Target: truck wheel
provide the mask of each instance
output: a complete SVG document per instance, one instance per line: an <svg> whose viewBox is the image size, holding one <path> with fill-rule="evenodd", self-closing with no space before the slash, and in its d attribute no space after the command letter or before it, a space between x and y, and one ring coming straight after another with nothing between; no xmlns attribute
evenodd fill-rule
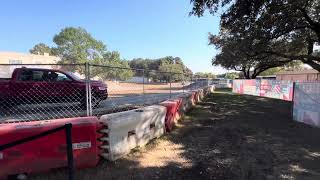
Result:
<svg viewBox="0 0 320 180"><path fill-rule="evenodd" d="M13 102L0 102L0 109L4 109L5 110L13 108L16 104Z"/></svg>
<svg viewBox="0 0 320 180"><path fill-rule="evenodd" d="M91 98L91 103L93 108L94 108L98 107L100 103L102 100L101 98L95 95L92 95Z"/></svg>
<svg viewBox="0 0 320 180"><path fill-rule="evenodd" d="M102 100L101 98L96 95L92 95L91 98L91 102L92 108L94 108L98 107L100 103ZM81 108L83 109L87 109L87 101L85 96L81 101Z"/></svg>

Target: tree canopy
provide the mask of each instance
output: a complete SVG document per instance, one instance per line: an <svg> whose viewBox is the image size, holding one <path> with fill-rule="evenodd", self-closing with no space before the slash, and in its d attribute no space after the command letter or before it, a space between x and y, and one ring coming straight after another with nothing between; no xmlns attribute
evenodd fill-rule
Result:
<svg viewBox="0 0 320 180"><path fill-rule="evenodd" d="M91 62L95 65L102 65L100 66L96 66L91 68L91 70L92 76L96 76L102 78L100 79L119 80L126 80L132 77L134 74L129 65L129 62L120 58L120 53L116 51L111 51L113 52L108 52L104 53L102 58L98 58Z"/></svg>
<svg viewBox="0 0 320 180"><path fill-rule="evenodd" d="M301 61L293 61L288 63L283 66L271 68L265 71L260 74L262 76L275 75L280 72L283 71L300 71L304 69L304 68Z"/></svg>
<svg viewBox="0 0 320 180"><path fill-rule="evenodd" d="M216 77L216 75L212 73L208 73L199 72L195 73L195 77L200 78L204 78L215 79Z"/></svg>
<svg viewBox="0 0 320 180"><path fill-rule="evenodd" d="M168 82L169 80L174 81L180 81L189 78L190 75L191 77L192 71L184 65L182 59L178 57L166 56L166 57L155 59L146 59L138 58L134 59L129 62L131 68L137 69L141 69L141 70L137 70L136 71L136 75L138 76L142 76L143 74L147 77L149 77L153 79L153 80L166 81ZM144 68L144 72L140 71Z"/></svg>
<svg viewBox="0 0 320 180"><path fill-rule="evenodd" d="M41 43L37 44L31 49L28 51L32 54L40 55L44 55L44 53L48 53L50 55L54 55L54 50L45 44L44 43Z"/></svg>
<svg viewBox="0 0 320 180"><path fill-rule="evenodd" d="M240 77L239 74L239 73L232 72L230 73L226 73L224 77L227 79L236 79Z"/></svg>
<svg viewBox="0 0 320 180"><path fill-rule="evenodd" d="M56 34L53 39L54 43L57 45L56 50L57 54L61 57L61 61L64 63L73 64L84 63L91 60L92 61L102 58L103 54L106 53L106 46L102 42L95 39L85 29L78 27L79 28L71 27L63 28L60 33Z"/></svg>
<svg viewBox="0 0 320 180"><path fill-rule="evenodd" d="M125 80L130 78L134 75L130 67L128 61L124 60L120 58L120 53L115 51L111 52L106 50L106 46L103 42L96 39L88 32L84 29L80 27L66 27L53 37L53 42L57 45L54 47L50 47L42 43L35 45L33 49L30 50L31 53L36 54L42 54L49 51L49 54L59 56L62 60L58 63L67 64L83 64L87 62L97 65L101 65L104 67L91 67L91 75L94 77L98 77L107 80ZM66 70L83 74L85 69L83 65L79 66L68 66L62 67Z"/></svg>
<svg viewBox="0 0 320 180"><path fill-rule="evenodd" d="M241 71L245 78L250 79L254 78L262 72L270 68L281 66L289 62L289 60L265 53L261 53L265 48L263 44L260 44L258 40L254 37L248 37L245 39L241 39L235 36L229 35L231 34L222 30L219 35L209 35L210 44L214 45L219 51L217 55L213 58L212 63L214 65L219 65L225 68L231 70Z"/></svg>
<svg viewBox="0 0 320 180"><path fill-rule="evenodd" d="M244 0L191 0L193 7L190 15L202 16L207 9L212 15L221 14L219 39L223 39L231 43L211 43L215 45L218 44L222 54L231 49L224 47L226 45L242 52L240 54L245 53L244 58L239 58L242 62L230 60L236 64L240 64L245 66L254 62L254 67L249 69L255 69L260 62L269 66L277 61L279 62L278 66L282 66L284 63L295 60L299 60L309 65L315 69L320 70L320 56L313 52L313 46L315 42L320 42L320 0ZM254 58L248 58L246 52L251 52L250 57L254 54ZM237 43L244 44L245 46L236 45ZM225 57L233 54L228 53ZM219 60L217 56L215 62ZM224 60L220 59L221 64ZM262 71L258 68L257 72ZM247 48L253 51L247 51ZM244 50L240 48L246 47Z"/></svg>
<svg viewBox="0 0 320 180"><path fill-rule="evenodd" d="M42 54L48 52L60 57L61 61L58 63L67 64L82 64L89 62L95 66L91 67L91 77L98 77L102 79L115 80L126 80L134 76L143 76L151 78L156 81L180 81L189 78L193 72L184 65L182 59L178 57L167 56L162 58L154 59L146 59L138 58L128 61L120 58L120 53L116 51L108 52L106 46L103 42L96 39L88 32L84 29L80 27L66 27L53 37L53 41L56 45L54 47L50 47L42 43L37 44L29 51L35 54ZM82 66L65 66L64 69L70 71L77 72L81 74L84 74L85 67L81 65Z"/></svg>

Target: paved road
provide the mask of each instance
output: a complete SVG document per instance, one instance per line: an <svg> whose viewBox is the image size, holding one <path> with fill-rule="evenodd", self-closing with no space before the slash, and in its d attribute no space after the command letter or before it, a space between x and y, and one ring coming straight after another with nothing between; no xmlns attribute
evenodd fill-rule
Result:
<svg viewBox="0 0 320 180"><path fill-rule="evenodd" d="M15 107L7 109L0 109L0 122L9 121L13 121L47 119L65 118L72 117L87 116L87 110L82 109L79 103L45 103L40 104L31 104L15 106ZM171 92L171 95L169 92L165 93L150 94L140 95L130 95L126 96L110 97L106 100L100 103L100 105L93 110L93 114L98 116L104 114L132 109L136 107L148 105L157 104L168 99L176 97L182 95L187 92L206 85L207 83L199 82L196 84L194 83L187 86L187 90L176 90Z"/></svg>
<svg viewBox="0 0 320 180"><path fill-rule="evenodd" d="M10 121L25 120L46 119L63 118L70 117L85 116L87 115L87 111L80 108L79 103L57 103L51 104L47 103L45 104L33 104L23 105L17 106L13 108L4 110L4 109L0 110L0 121ZM101 103L97 108L93 109L93 114L98 115L115 112L128 109L139 106L156 104L165 100L182 95L185 92L181 91L175 91L171 93L148 94L142 95L134 95L118 97L111 97Z"/></svg>

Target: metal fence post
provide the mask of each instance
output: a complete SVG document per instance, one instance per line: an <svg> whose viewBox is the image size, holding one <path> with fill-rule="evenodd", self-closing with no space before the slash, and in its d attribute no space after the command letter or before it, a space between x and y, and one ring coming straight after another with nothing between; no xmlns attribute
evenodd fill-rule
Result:
<svg viewBox="0 0 320 180"><path fill-rule="evenodd" d="M145 70L144 69L142 70L143 74L143 94L144 104L145 102Z"/></svg>
<svg viewBox="0 0 320 180"><path fill-rule="evenodd" d="M88 71L89 71L89 65L87 61L85 64L85 71L86 87L86 102L87 116L90 116L90 112L89 97L89 79L90 79Z"/></svg>
<svg viewBox="0 0 320 180"><path fill-rule="evenodd" d="M293 120L295 120L293 115L294 111L294 99L296 87L296 82L293 82L292 94L291 109L291 115Z"/></svg>
<svg viewBox="0 0 320 180"><path fill-rule="evenodd" d="M195 75L195 89L197 89L197 85L198 81L197 83L197 77Z"/></svg>
<svg viewBox="0 0 320 180"><path fill-rule="evenodd" d="M171 84L172 73L170 72L169 82L170 84L170 98L172 98L172 82Z"/></svg>
<svg viewBox="0 0 320 180"><path fill-rule="evenodd" d="M89 62L87 62L88 66L88 93L89 97L88 95L89 101L89 116L92 116L92 108L93 110L92 103L92 99L91 84L91 80L90 76L91 78L91 72L90 74L91 69L89 68L91 68Z"/></svg>
<svg viewBox="0 0 320 180"><path fill-rule="evenodd" d="M193 74L189 74L190 82L190 88L191 92L193 90L195 89L193 89L195 84L194 83Z"/></svg>
<svg viewBox="0 0 320 180"><path fill-rule="evenodd" d="M182 90L184 94L185 89L184 91L185 85L185 74L183 72L182 77L182 86L183 84Z"/></svg>
<svg viewBox="0 0 320 180"><path fill-rule="evenodd" d="M66 137L67 151L68 167L68 178L69 180L73 180L74 178L74 163L73 154L72 137L72 124L70 123L65 125L66 131Z"/></svg>

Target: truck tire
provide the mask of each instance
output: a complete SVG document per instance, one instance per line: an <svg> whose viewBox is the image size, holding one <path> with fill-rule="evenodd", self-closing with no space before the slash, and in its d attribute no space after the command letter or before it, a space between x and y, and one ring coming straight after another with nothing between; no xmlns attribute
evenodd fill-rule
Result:
<svg viewBox="0 0 320 180"><path fill-rule="evenodd" d="M0 101L0 109L4 109L5 110L13 108L16 104L17 103L12 102Z"/></svg>
<svg viewBox="0 0 320 180"><path fill-rule="evenodd" d="M91 98L91 102L92 108L94 108L98 107L100 103L103 99L102 99L98 96L94 94L92 94ZM87 109L87 100L85 96L84 96L82 100L81 101L81 108L83 109Z"/></svg>

